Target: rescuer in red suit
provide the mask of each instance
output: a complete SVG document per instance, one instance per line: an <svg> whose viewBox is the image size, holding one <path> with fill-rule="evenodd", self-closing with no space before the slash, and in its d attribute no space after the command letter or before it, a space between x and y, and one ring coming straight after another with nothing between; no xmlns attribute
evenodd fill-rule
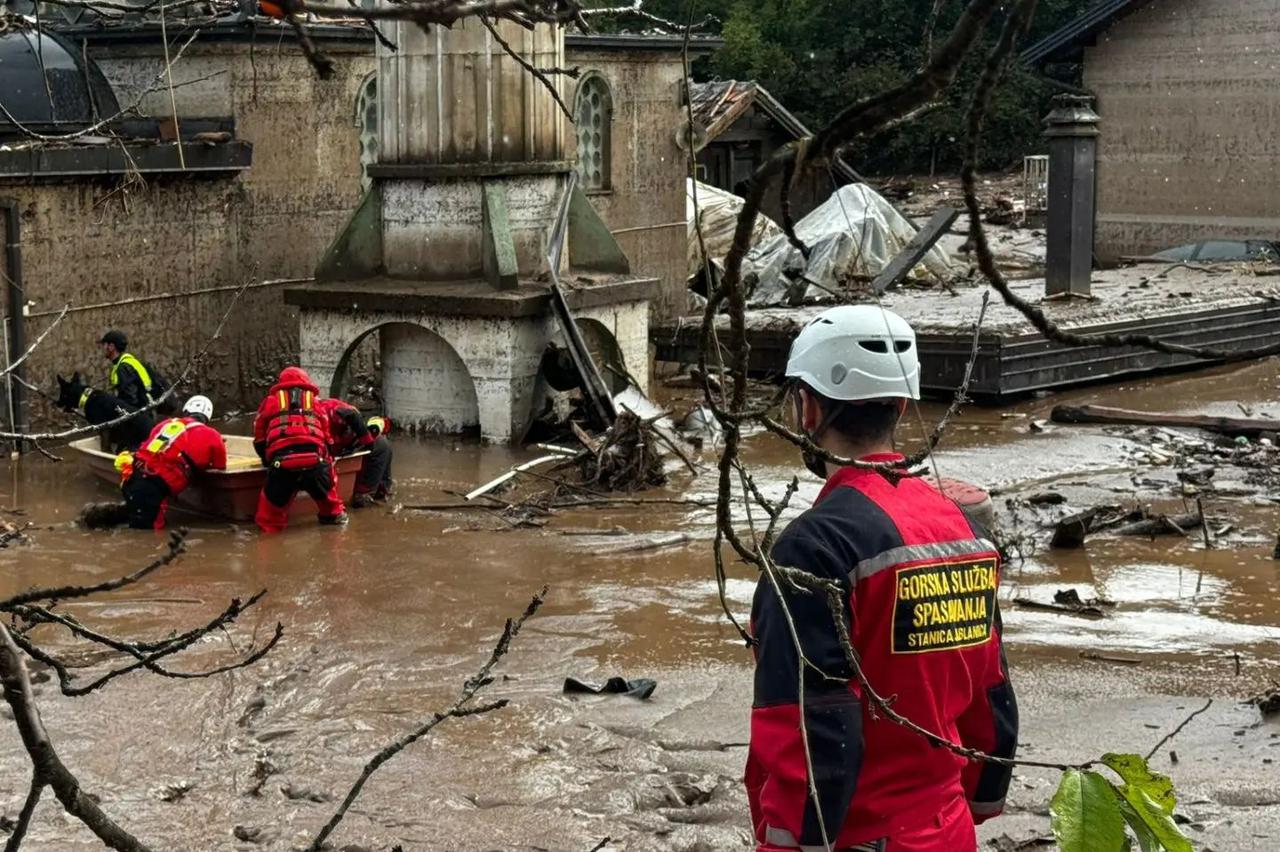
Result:
<svg viewBox="0 0 1280 852"><path fill-rule="evenodd" d="M195 475L204 470L223 470L227 467L225 442L219 432L207 424L213 413L212 401L198 394L187 401L180 416L166 419L158 423L135 452L121 454L117 466L126 475L121 486L129 514L129 526L136 529L164 529L168 501L186 489Z"/></svg>
<svg viewBox="0 0 1280 852"><path fill-rule="evenodd" d="M787 526L771 552L774 562L839 584L843 591L843 627L872 689L892 699L893 710L940 738L1001 757L1013 757L1017 745L1017 707L1002 648L997 594L1001 561L987 534L922 477L894 476L851 466L833 468L806 451L805 465L827 481L813 507ZM831 849L894 852L975 852L975 824L1000 814L1010 779L1008 767L968 760L889 719L869 702L850 666L825 596L784 586L781 599L767 579L760 580L751 611L757 665L746 782L759 850ZM919 369L914 332L902 318L873 305L837 306L817 317L796 336L787 367L799 426L814 444L837 456L893 465L905 460L894 448L893 431L909 400L919 399ZM805 667L802 705L796 644L783 611L790 611L805 658L834 680ZM818 801L810 794L810 767Z"/></svg>
<svg viewBox="0 0 1280 852"><path fill-rule="evenodd" d="M392 488L391 474L392 448L385 434L389 423L385 417L372 417L366 422L357 408L339 399L323 398L316 404L329 421L329 450L336 457L363 450L369 453L363 457L361 469L358 475L351 504L353 508L362 508L373 504L375 500L385 500Z"/></svg>
<svg viewBox="0 0 1280 852"><path fill-rule="evenodd" d="M328 447L329 425L323 411L318 407L319 391L304 370L293 366L284 368L260 405L254 425L254 446L267 469L267 478L259 498L255 521L264 532L281 532L287 527L289 509L298 491L305 491L317 504L319 521L323 524L344 524L348 521L344 505L337 491L337 476Z"/></svg>

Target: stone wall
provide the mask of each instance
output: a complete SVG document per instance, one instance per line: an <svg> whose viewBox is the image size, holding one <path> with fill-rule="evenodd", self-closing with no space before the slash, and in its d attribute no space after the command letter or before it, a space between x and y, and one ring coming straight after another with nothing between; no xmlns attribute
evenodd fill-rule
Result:
<svg viewBox="0 0 1280 852"><path fill-rule="evenodd" d="M1195 0L1164 0L1146 5L1112 25L1085 54L1084 86L1097 93L1101 135L1099 142L1097 252L1102 259L1142 253L1212 237L1280 237L1280 87L1275 86L1280 60L1280 7L1272 0L1221 0L1212 4Z"/></svg>
<svg viewBox="0 0 1280 852"><path fill-rule="evenodd" d="M46 389L54 386L54 372L84 371L99 387L106 387L106 366L95 343L108 327L126 330L135 353L158 364L172 378L206 342L242 281L309 277L319 256L342 227L360 195L359 154L353 108L360 83L373 66L372 50L362 42L326 45L339 69L332 81L320 81L290 43L268 49L259 41L254 57L243 40L195 42L173 70L179 116L235 116L238 137L254 144L252 167L237 176L47 181L0 179L0 196L17 198L22 205L24 284L29 301L28 337L33 339L68 301L76 308L30 360L27 375ZM278 368L298 357L297 313L283 304L278 284L248 290L242 297L221 339L215 342L199 373L195 388L210 395L221 410L254 405ZM159 45L90 44L91 53L114 85L121 104L130 103L163 65ZM143 99L144 113L169 115L167 90Z"/></svg>

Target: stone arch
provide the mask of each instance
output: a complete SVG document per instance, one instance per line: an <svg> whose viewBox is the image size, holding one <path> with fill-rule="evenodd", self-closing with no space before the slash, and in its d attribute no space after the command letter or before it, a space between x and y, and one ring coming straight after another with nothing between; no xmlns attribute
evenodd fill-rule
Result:
<svg viewBox="0 0 1280 852"><path fill-rule="evenodd" d="M345 349L337 362L329 389L330 395L340 397L347 389L352 355L371 334L378 331L382 373L382 396L387 413L398 422L430 432L455 433L472 431L481 425L478 398L475 383L467 365L454 347L436 331L420 323L401 321L387 321L364 328Z"/></svg>
<svg viewBox="0 0 1280 852"><path fill-rule="evenodd" d="M580 333L610 392L616 394L624 390L628 384L627 374L632 368L626 361L622 351L614 334L604 323L596 319L579 317L576 322Z"/></svg>

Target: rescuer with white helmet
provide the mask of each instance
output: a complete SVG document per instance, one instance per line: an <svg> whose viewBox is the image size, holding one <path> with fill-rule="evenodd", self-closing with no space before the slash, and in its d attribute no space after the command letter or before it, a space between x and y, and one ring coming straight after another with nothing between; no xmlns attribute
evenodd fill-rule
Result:
<svg viewBox="0 0 1280 852"><path fill-rule="evenodd" d="M209 423L214 411L212 402L207 396L195 395L187 400L179 416L162 420L135 450L121 453L116 460L116 468L122 474L121 490L128 509L130 526L137 529L163 529L169 500L178 496L205 470L225 470L227 458L224 438Z"/></svg>
<svg viewBox="0 0 1280 852"><path fill-rule="evenodd" d="M806 572L843 589L841 619L834 618L825 596L761 578L751 607L756 663L746 784L759 852L827 848L836 850L887 849L897 852L976 852L975 824L1000 814L1010 778L1009 767L969 760L888 718L865 694L848 656L851 648L866 679L880 696L891 696L893 710L942 739L1007 759L1016 751L1018 713L1003 654L997 600L1000 557L985 532L928 481L910 474L894 447L894 429L906 405L919 398L920 368L914 332L902 318L877 306L857 305L830 308L805 325L793 343L785 375L795 384L795 406L800 429L816 446L835 456L879 464L872 468L849 465L830 471L809 452L805 464L827 480L813 506L786 527L771 552L775 564Z"/></svg>
<svg viewBox="0 0 1280 852"><path fill-rule="evenodd" d="M796 416L800 428L813 443L821 446L825 439L838 446L827 449L838 455L854 455L893 449L892 432L908 400L919 400L919 364L915 333L902 317L875 305L844 305L824 311L808 323L793 342L786 369L786 377L795 383ZM817 475L826 478L825 464L811 453L805 453L806 466ZM834 424L834 440L828 435Z"/></svg>

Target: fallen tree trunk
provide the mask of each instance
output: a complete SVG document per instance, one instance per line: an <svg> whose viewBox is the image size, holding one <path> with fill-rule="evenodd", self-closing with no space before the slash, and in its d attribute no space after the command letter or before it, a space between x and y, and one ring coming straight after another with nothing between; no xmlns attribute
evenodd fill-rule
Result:
<svg viewBox="0 0 1280 852"><path fill-rule="evenodd" d="M1280 420L1202 415L1185 415L1156 412L1144 412L1096 405L1074 406L1059 405L1052 410L1051 416L1052 422L1064 424L1109 424L1165 426L1196 428L1231 436L1257 437L1261 432L1280 432Z"/></svg>
<svg viewBox="0 0 1280 852"><path fill-rule="evenodd" d="M1117 535L1140 536L1151 536L1163 534L1181 534L1185 535L1187 530L1201 527L1203 523L1203 517L1199 514L1178 514L1180 515L1157 516L1116 527L1113 531Z"/></svg>

